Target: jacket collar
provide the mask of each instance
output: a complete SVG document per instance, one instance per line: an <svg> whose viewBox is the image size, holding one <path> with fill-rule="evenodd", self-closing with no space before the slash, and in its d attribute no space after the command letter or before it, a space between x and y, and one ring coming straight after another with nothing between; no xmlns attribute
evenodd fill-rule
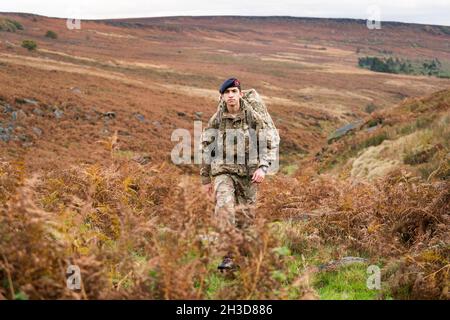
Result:
<svg viewBox="0 0 450 320"><path fill-rule="evenodd" d="M226 104L224 104L223 117L224 118L235 119L239 118L242 119L246 116L245 115L244 111L248 109L248 107L245 101L241 97L240 99L240 109L238 113L236 114L232 114L227 111Z"/></svg>

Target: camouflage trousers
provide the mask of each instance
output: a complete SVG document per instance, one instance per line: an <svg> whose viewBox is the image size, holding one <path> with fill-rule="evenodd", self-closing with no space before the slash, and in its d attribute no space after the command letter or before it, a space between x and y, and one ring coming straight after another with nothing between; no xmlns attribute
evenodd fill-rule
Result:
<svg viewBox="0 0 450 320"><path fill-rule="evenodd" d="M242 229L247 228L252 222L255 216L255 208L257 197L257 185L251 182L251 177L242 177L231 174L220 174L214 178L214 189L216 202L215 209L215 215L219 228L224 229L236 227Z"/></svg>

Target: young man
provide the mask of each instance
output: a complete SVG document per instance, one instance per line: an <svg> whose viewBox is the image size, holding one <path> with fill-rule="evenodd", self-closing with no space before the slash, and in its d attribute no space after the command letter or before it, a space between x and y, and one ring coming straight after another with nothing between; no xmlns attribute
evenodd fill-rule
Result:
<svg viewBox="0 0 450 320"><path fill-rule="evenodd" d="M257 198L257 185L264 181L266 174L271 162L275 161L277 147L270 134L263 134L268 128L259 114L243 99L240 81L235 78L229 78L220 86L219 91L226 107L213 115L203 133L201 147L204 159L200 172L204 191L215 198L215 214L220 232L226 232L232 228L237 227L242 229L248 226L254 217L254 209ZM231 269L235 266L229 253L217 269Z"/></svg>

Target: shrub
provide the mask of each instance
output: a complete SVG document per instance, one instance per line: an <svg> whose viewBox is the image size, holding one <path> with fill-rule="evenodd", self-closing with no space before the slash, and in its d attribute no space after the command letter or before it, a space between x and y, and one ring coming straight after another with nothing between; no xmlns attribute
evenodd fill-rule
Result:
<svg viewBox="0 0 450 320"><path fill-rule="evenodd" d="M414 149L408 152L407 152L403 158L403 163L411 165L415 165L423 163L428 162L437 150L437 148L433 146L422 146Z"/></svg>
<svg viewBox="0 0 450 320"><path fill-rule="evenodd" d="M378 72L400 74L419 74L431 76L445 77L449 76L447 72L442 69L442 65L440 61L436 58L428 61L428 60L419 61L415 62L413 67L413 62L407 59L395 58L390 57L388 58L382 58L365 56L358 59L358 63L359 67L367 69Z"/></svg>
<svg viewBox="0 0 450 320"><path fill-rule="evenodd" d="M384 140L388 139L388 136L386 132L382 132L382 133L373 136L362 142L359 149L363 149L372 146L377 146L381 144Z"/></svg>
<svg viewBox="0 0 450 320"><path fill-rule="evenodd" d="M35 50L37 48L37 44L32 40L24 40L22 43L22 47L23 47L29 50L30 51Z"/></svg>
<svg viewBox="0 0 450 320"><path fill-rule="evenodd" d="M366 113L370 114L375 111L378 107L373 103L368 103L370 104L366 105L365 110Z"/></svg>
<svg viewBox="0 0 450 320"><path fill-rule="evenodd" d="M48 38L55 39L57 39L58 36L57 36L56 32L50 30L48 31L47 32L45 36Z"/></svg>
<svg viewBox="0 0 450 320"><path fill-rule="evenodd" d="M18 22L14 20L7 20L15 26L17 30L24 30L23 25Z"/></svg>
<svg viewBox="0 0 450 320"><path fill-rule="evenodd" d="M18 22L14 20L6 19L0 19L0 31L12 32L16 32L18 30L22 30L24 29L22 25Z"/></svg>

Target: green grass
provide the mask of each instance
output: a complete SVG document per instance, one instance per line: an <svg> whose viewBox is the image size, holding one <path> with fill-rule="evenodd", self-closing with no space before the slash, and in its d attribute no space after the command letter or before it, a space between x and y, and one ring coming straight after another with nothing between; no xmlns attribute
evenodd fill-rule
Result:
<svg viewBox="0 0 450 320"><path fill-rule="evenodd" d="M288 295L288 299L300 299L304 294L303 289L292 285L309 267L322 265L336 258L337 247L330 245L321 245L320 247L301 250L303 252L295 252L291 250L292 245L290 237L293 231L297 230L299 236L304 233L303 222L279 222L274 230L281 239L281 246L273 249L272 253L279 255L285 262L285 268L271 271L272 278L282 284ZM391 299L390 295L382 283L382 290L369 290L366 283L369 276L367 272L367 264L358 263L350 266L343 266L334 271L320 271L314 274L310 284L322 300L360 300ZM239 283L239 270L232 278L217 271L217 267L221 259L217 258L208 263L203 289L206 299L219 299L228 287L233 287ZM353 251L345 252L345 256L358 256L368 258L366 253ZM186 254L191 258L194 254ZM200 283L196 283L196 287L200 287Z"/></svg>
<svg viewBox="0 0 450 320"><path fill-rule="evenodd" d="M208 264L208 274L205 280L205 291L206 289L205 295L207 299L218 299L218 295L222 290L228 286L232 285L234 280L228 278L217 270L217 266L221 263L221 259L216 259Z"/></svg>
<svg viewBox="0 0 450 320"><path fill-rule="evenodd" d="M429 128L431 124L435 121L435 117L433 115L431 116L419 117L413 122L401 127L396 129L397 134L402 135L407 135L421 129Z"/></svg>
<svg viewBox="0 0 450 320"><path fill-rule="evenodd" d="M294 174L297 170L298 169L298 165L296 164L292 164L284 166L283 165L281 172L286 175L290 175Z"/></svg>
<svg viewBox="0 0 450 320"><path fill-rule="evenodd" d="M403 135L420 130L424 133L415 141L415 148L406 149L403 159L404 163L415 167L417 171L424 180L428 179L430 175L434 178L446 180L450 177L450 161L446 156L450 147L450 132L449 128L450 120L448 113L440 116L436 115L420 117L416 121L397 129L397 135ZM439 146L441 147L424 154L420 152L420 146Z"/></svg>
<svg viewBox="0 0 450 320"><path fill-rule="evenodd" d="M377 146L381 144L384 140L388 139L388 134L385 132L380 133L380 134L372 136L365 140L359 145L358 145L356 149L359 151L360 150L365 149L371 146Z"/></svg>
<svg viewBox="0 0 450 320"><path fill-rule="evenodd" d="M209 274L209 276L205 279L206 289L206 295L207 299L217 299L217 293L228 285L227 281L223 275L222 275L217 271Z"/></svg>
<svg viewBox="0 0 450 320"><path fill-rule="evenodd" d="M367 264L357 264L341 268L336 271L324 272L317 274L314 280L314 286L320 296L321 300L372 300L377 299L380 292L379 290L374 290L368 289L366 283L368 276L366 271L367 269Z"/></svg>
<svg viewBox="0 0 450 320"><path fill-rule="evenodd" d="M372 146L377 146L381 144L385 140L390 139L390 135L386 132L380 132L380 133L369 137L361 142L357 144L352 144L350 143L346 150L341 153L339 153L324 164L322 166L319 170L319 173L323 173L334 168L339 165L341 165L348 161L351 157L356 157L360 151Z"/></svg>
<svg viewBox="0 0 450 320"><path fill-rule="evenodd" d="M304 228L304 222L278 222L274 232L277 232L282 241L283 246L273 250L287 259L286 269L272 275L280 281L284 282L289 289L289 299L298 299L302 293L289 286L297 278L309 267L321 265L335 259L337 248L332 245L328 245L324 244L319 247L311 247L300 245L301 239L307 231ZM371 300L376 299L383 293L379 290L371 290L367 288L366 282L369 276L367 273L367 264L358 263L348 266L341 267L334 271L322 271L315 274L311 284L314 289L319 295L321 299L328 300ZM370 258L367 253L350 250L344 256L357 256L365 258Z"/></svg>
<svg viewBox="0 0 450 320"><path fill-rule="evenodd" d="M14 297L15 300L29 300L28 295L25 293L21 291L17 293L16 293Z"/></svg>
<svg viewBox="0 0 450 320"><path fill-rule="evenodd" d="M442 71L436 76L439 78L441 78L450 79L450 71Z"/></svg>
<svg viewBox="0 0 450 320"><path fill-rule="evenodd" d="M118 158L130 160L137 154L133 151L129 150L115 150L114 152L114 156Z"/></svg>

